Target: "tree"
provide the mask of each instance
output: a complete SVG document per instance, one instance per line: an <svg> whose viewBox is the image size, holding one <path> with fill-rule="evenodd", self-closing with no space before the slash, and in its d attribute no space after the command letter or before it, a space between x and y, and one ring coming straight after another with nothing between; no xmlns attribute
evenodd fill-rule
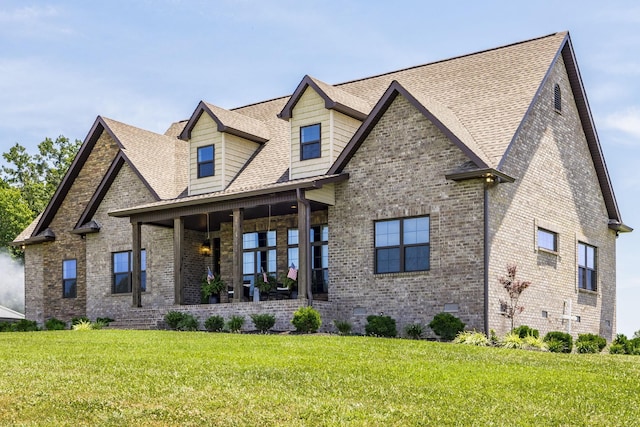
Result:
<svg viewBox="0 0 640 427"><path fill-rule="evenodd" d="M19 190L23 199L35 216L45 209L48 202L53 195L73 160L81 143L78 139L73 142L61 135L54 141L48 137L38 145L38 154L30 155L22 145L16 144L7 152L2 155L9 165L1 168L2 175L0 177L6 184Z"/></svg>
<svg viewBox="0 0 640 427"><path fill-rule="evenodd" d="M21 253L20 249L9 245L22 230L27 227L34 217L33 213L29 208L26 202L22 199L20 190L6 186L0 189L0 248L7 248L13 257L20 257Z"/></svg>
<svg viewBox="0 0 640 427"><path fill-rule="evenodd" d="M524 310L524 306L518 305L519 298L522 292L531 285L531 282L518 280L516 279L517 267L514 263L507 265L507 277L502 276L498 279L499 283L503 285L509 296L509 300L507 301L500 298L500 302L502 309L502 314L511 320L511 330L514 330L514 325L515 317Z"/></svg>
<svg viewBox="0 0 640 427"><path fill-rule="evenodd" d="M0 167L0 249L7 248L8 244L40 213L44 210L72 162L81 144L79 140L72 142L67 138L61 135L55 141L47 138L38 145L38 153L34 155L29 154L24 146L16 143L10 150L2 155L8 165ZM8 248L14 257L21 257L21 251L17 248Z"/></svg>

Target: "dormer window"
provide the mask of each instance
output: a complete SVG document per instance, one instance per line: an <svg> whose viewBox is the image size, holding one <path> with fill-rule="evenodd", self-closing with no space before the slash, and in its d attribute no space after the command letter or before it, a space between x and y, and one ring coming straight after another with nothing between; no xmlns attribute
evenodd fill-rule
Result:
<svg viewBox="0 0 640 427"><path fill-rule="evenodd" d="M301 148L300 153L301 160L317 158L321 158L321 126L319 123L313 125L301 127L300 130L300 140Z"/></svg>
<svg viewBox="0 0 640 427"><path fill-rule="evenodd" d="M200 178L214 176L214 145L207 145L209 146L198 147L197 152L197 177Z"/></svg>

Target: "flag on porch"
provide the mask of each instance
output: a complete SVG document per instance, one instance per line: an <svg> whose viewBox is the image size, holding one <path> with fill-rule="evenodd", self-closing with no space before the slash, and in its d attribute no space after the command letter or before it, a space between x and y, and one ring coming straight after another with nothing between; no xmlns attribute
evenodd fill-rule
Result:
<svg viewBox="0 0 640 427"><path fill-rule="evenodd" d="M294 264L291 264L291 265L288 272L287 277L293 280L297 280L297 272L298 272Z"/></svg>
<svg viewBox="0 0 640 427"><path fill-rule="evenodd" d="M207 267L208 271L207 278L207 282L209 283L214 279L214 275L213 275L211 270L210 267Z"/></svg>

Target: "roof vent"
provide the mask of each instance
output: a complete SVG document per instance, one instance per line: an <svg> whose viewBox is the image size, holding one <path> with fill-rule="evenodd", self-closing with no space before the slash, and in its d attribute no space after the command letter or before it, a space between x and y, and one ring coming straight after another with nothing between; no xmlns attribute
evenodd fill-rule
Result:
<svg viewBox="0 0 640 427"><path fill-rule="evenodd" d="M557 112L561 112L562 107L561 98L561 92L559 84L555 84L554 89L554 107L556 111Z"/></svg>

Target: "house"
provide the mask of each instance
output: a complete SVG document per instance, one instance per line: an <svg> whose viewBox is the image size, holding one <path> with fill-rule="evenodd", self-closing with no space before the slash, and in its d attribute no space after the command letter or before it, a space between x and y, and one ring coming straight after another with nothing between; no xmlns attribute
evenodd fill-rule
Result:
<svg viewBox="0 0 640 427"><path fill-rule="evenodd" d="M13 243L25 246L26 316L41 323L52 316L66 321L74 316L111 317L122 327L157 328L167 310L189 311L201 318L273 312L277 329L289 329L292 311L309 303L321 312L327 330L334 319L350 321L356 331L363 331L367 315L384 313L396 319L399 327L416 322L427 324L437 312L450 312L463 320L468 328L505 333L510 329L503 301L508 295L498 280L509 264L517 264L519 277L533 283L520 297L524 310L516 321L546 332L552 330L598 333L611 341L616 331L616 289L615 244L619 233L633 230L622 222L567 31L489 50L336 85L306 75L289 96L229 110L201 101L189 119L172 124L163 136L98 116L69 170L46 209ZM297 271L298 297L280 289L261 302L254 287L264 274L280 278L292 268ZM217 304L201 304L200 285L208 270L219 274L228 286Z"/></svg>

